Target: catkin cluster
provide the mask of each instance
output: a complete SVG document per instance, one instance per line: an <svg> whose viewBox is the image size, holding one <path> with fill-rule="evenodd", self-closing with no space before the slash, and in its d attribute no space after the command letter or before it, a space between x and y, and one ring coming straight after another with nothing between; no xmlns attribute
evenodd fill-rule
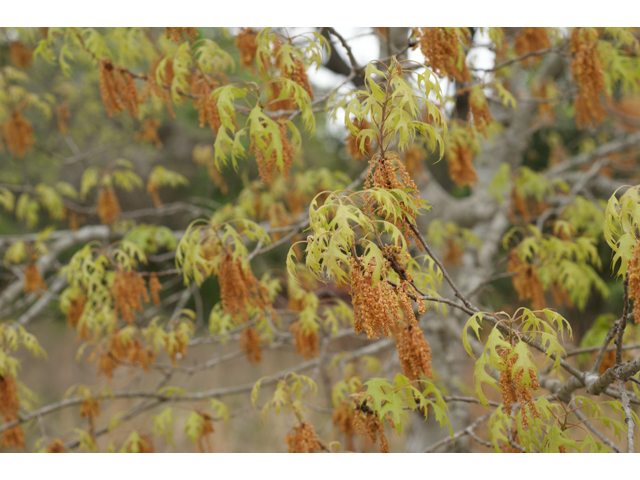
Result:
<svg viewBox="0 0 640 480"><path fill-rule="evenodd" d="M472 188L478 181L478 177L475 169L473 165L474 156L473 151L470 145L456 138L454 138L447 147L447 152L446 156L448 167L449 176L459 187L468 186Z"/></svg>
<svg viewBox="0 0 640 480"><path fill-rule="evenodd" d="M215 432L213 425L212 418L209 414L203 412L199 412L200 417L202 418L201 423L201 427L197 441L197 444L200 452L203 453L207 452L211 453L213 450L210 440L210 435ZM206 450L204 444L204 443L206 443Z"/></svg>
<svg viewBox="0 0 640 480"><path fill-rule="evenodd" d="M419 41L416 47L419 46L421 51L432 70L440 76L452 78L460 82L469 81L470 77L466 64L464 52L461 47L460 40L457 34L453 28L435 27L420 27L416 33L419 37Z"/></svg>
<svg viewBox="0 0 640 480"><path fill-rule="evenodd" d="M27 151L30 150L35 142L33 138L33 130L31 124L22 114L20 107L12 112L11 116L5 123L3 127L5 140L12 155L18 158L23 158Z"/></svg>
<svg viewBox="0 0 640 480"><path fill-rule="evenodd" d="M248 320L247 307L252 307L259 310L269 310L272 308L269 303L265 287L261 285L255 277L249 265L244 265L240 258L234 259L232 255L227 252L221 258L218 276L220 284L220 289L222 308L224 312L232 316L237 323L242 318Z"/></svg>
<svg viewBox="0 0 640 480"><path fill-rule="evenodd" d="M97 212L102 224L111 225L117 220L121 212L120 205L114 190L111 188L103 188L99 194L97 205Z"/></svg>
<svg viewBox="0 0 640 480"><path fill-rule="evenodd" d="M5 423L11 422L19 419L18 413L19 409L19 403L16 380L13 376L6 374L4 376L0 375L0 411ZM3 431L0 440L0 448L7 447L19 448L24 447L24 434L21 426L17 425Z"/></svg>
<svg viewBox="0 0 640 480"><path fill-rule="evenodd" d="M24 279L23 292L26 294L30 292L38 292L41 290L46 290L47 286L41 275L37 266L35 263L29 263L25 266L24 273Z"/></svg>
<svg viewBox="0 0 640 480"><path fill-rule="evenodd" d="M317 332L312 329L305 329L298 320L290 326L290 331L293 335L296 349L296 354L303 355L307 360L319 356L319 338Z"/></svg>
<svg viewBox="0 0 640 480"><path fill-rule="evenodd" d="M163 144L159 137L158 133L158 129L160 126L160 121L154 118L150 117L144 120L143 124L142 129L135 133L134 140L142 142L153 143L155 144L156 148L161 148Z"/></svg>
<svg viewBox="0 0 640 480"><path fill-rule="evenodd" d="M127 109L132 117L139 118L139 104L142 103L142 97L138 91L133 75L132 75L124 69L113 64L111 58L104 58L99 61L99 83L102 99L110 118L115 113L120 113Z"/></svg>
<svg viewBox="0 0 640 480"><path fill-rule="evenodd" d="M69 327L75 328L83 314L87 298L86 296L82 294L71 300L70 305L66 313L66 320Z"/></svg>
<svg viewBox="0 0 640 480"><path fill-rule="evenodd" d="M33 49L26 46L20 41L14 41L10 42L9 49L9 57L12 64L16 67L22 69L27 69L31 64L33 60Z"/></svg>
<svg viewBox="0 0 640 480"><path fill-rule="evenodd" d="M53 441L47 446L46 452L49 453L66 453L66 449L65 449L64 445L60 439L57 439Z"/></svg>
<svg viewBox="0 0 640 480"><path fill-rule="evenodd" d="M517 55L520 56L532 52L549 48L551 45L549 37L546 28L534 27L523 27L519 36L515 40L514 48ZM527 65L536 61L536 57L529 57L522 62Z"/></svg>
<svg viewBox="0 0 640 480"><path fill-rule="evenodd" d="M170 96L167 90L172 83L174 77L173 62L173 58L168 58L164 64L164 72L157 72L162 59L151 62L150 68L146 78L145 88L143 97L148 97L155 96L159 98L165 106L172 119L176 119L175 114L173 110ZM158 73L164 73L164 84L159 82Z"/></svg>
<svg viewBox="0 0 640 480"><path fill-rule="evenodd" d="M239 349L244 352L249 363L254 364L260 364L262 360L262 348L261 346L262 340L257 330L253 327L247 327L242 330L239 340Z"/></svg>
<svg viewBox="0 0 640 480"><path fill-rule="evenodd" d="M533 265L527 262L522 261L519 254L515 250L510 253L506 271L515 274L512 278L513 285L519 296L519 300L530 300L533 308L536 310L545 308L545 303L543 286L541 280L537 271Z"/></svg>
<svg viewBox="0 0 640 480"><path fill-rule="evenodd" d="M640 323L640 242L638 242L633 250L632 258L629 260L628 267L628 283L629 299L634 300L634 321L636 324Z"/></svg>
<svg viewBox="0 0 640 480"><path fill-rule="evenodd" d="M412 380L416 380L424 376L433 378L433 373L431 369L431 361L432 357L430 347L421 329L416 325L408 325L406 326L397 326L395 333L395 341L403 373L406 377Z"/></svg>
<svg viewBox="0 0 640 480"><path fill-rule="evenodd" d="M166 33L166 38L171 40L178 44L184 43L186 41L194 42L198 35L198 33L195 27L165 27Z"/></svg>
<svg viewBox="0 0 640 480"><path fill-rule="evenodd" d="M372 261L364 267L352 257L350 263L351 293L354 310L354 327L356 334L365 331L368 338L377 338L382 334L390 338L396 322L400 319L400 312L397 295L393 288L386 282L386 274L383 273L375 283L373 278L375 265Z"/></svg>
<svg viewBox="0 0 640 480"><path fill-rule="evenodd" d="M418 188L415 182L408 173L406 168L397 153L393 152L386 152L384 156L378 156L369 160L370 166L365 183L365 188L377 187L383 189L398 189L408 191L416 207L420 208L422 203ZM415 222L415 214L411 210L404 202L400 202L399 206L403 211L408 212L401 218L396 218L393 222L402 232L408 244L411 244L411 238L415 239L415 243L421 251L422 245L418 242L414 232L410 227L410 222ZM373 209L375 213L386 217L381 206Z"/></svg>
<svg viewBox="0 0 640 480"><path fill-rule="evenodd" d="M236 35L235 44L240 51L240 64L242 68L250 67L253 72L255 68L253 63L256 56L257 49L258 47L256 41L257 31L251 28L244 28Z"/></svg>
<svg viewBox="0 0 640 480"><path fill-rule="evenodd" d="M293 148L286 133L286 119L278 119L279 128L279 132L281 140L282 150L282 158L283 164L281 168L277 163L277 154L274 148L268 159L265 159L264 154L261 150L255 147L255 142L252 140L249 154L254 153L257 162L262 183L270 184L273 179L274 172L277 168L279 172L283 174L288 182L290 168L293 162L294 156ZM272 139L272 134L269 134L270 142Z"/></svg>
<svg viewBox="0 0 640 480"><path fill-rule="evenodd" d="M111 287L111 292L114 304L116 314L119 312L121 318L129 324L133 323L135 316L135 311L143 312L142 302L149 303L150 300L145 282L143 277L133 270L127 272L122 268L118 268L115 279Z"/></svg>
<svg viewBox="0 0 640 480"><path fill-rule="evenodd" d="M367 435L371 442L375 443L378 436L380 440L380 453L389 453L389 445L384 430L384 426L381 420L373 413L366 413L361 408L357 408L354 417L353 424L359 436Z"/></svg>
<svg viewBox="0 0 640 480"><path fill-rule="evenodd" d="M154 355L152 350L148 345L146 348L138 338L130 338L120 334L120 330L116 329L110 336L104 349L94 351L89 358L90 362L97 358L98 373L104 374L110 381L113 377L114 370L124 362L128 362L133 367L139 365L145 372L149 372L149 365L153 364L154 360Z"/></svg>
<svg viewBox="0 0 640 480"><path fill-rule="evenodd" d="M293 428L287 435L284 442L288 445L288 453L314 453L323 449L322 442L315 432L312 425L306 422L302 421L298 426Z"/></svg>
<svg viewBox="0 0 640 480"><path fill-rule="evenodd" d="M218 86L216 81L212 81L199 71L192 76L191 93L198 98L194 98L194 108L198 111L199 125L202 129L207 123L214 132L218 132L221 125L216 99L212 98L211 93Z"/></svg>
<svg viewBox="0 0 640 480"><path fill-rule="evenodd" d="M574 81L578 87L578 93L574 101L575 116L578 129L589 124L594 126L600 123L607 115L600 99L600 93L606 94L604 72L602 66L602 62L598 53L598 35L596 30L590 29L575 28L572 32L570 43L570 50L572 55L571 68Z"/></svg>
<svg viewBox="0 0 640 480"><path fill-rule="evenodd" d="M346 449L350 451L354 451L354 443L353 438L355 431L354 421L356 412L351 404L346 401L342 401L339 406L335 408L332 417L332 424L337 427L345 435L346 443Z"/></svg>
<svg viewBox="0 0 640 480"><path fill-rule="evenodd" d="M503 348L500 354L502 361L500 376L500 385L505 411L510 413L513 403L519 403L522 413L522 424L524 429L527 429L529 424L529 415L539 419L541 415L532 400L531 390L535 391L539 389L539 384L537 378L537 374L533 368L529 368L529 375L531 378L531 385L527 385L523 383L524 370L520 370L514 373L513 367L518 358L518 354L514 354L511 358L508 358L512 350L508 348Z"/></svg>

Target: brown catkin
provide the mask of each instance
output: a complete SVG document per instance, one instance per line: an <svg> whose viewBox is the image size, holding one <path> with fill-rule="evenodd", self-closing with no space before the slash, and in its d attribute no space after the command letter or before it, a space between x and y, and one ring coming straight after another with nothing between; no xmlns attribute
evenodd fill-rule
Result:
<svg viewBox="0 0 640 480"><path fill-rule="evenodd" d="M251 364L260 364L262 360L262 349L261 344L262 340L256 329L252 327L247 327L242 330L239 341L239 349L244 352L247 359Z"/></svg>
<svg viewBox="0 0 640 480"><path fill-rule="evenodd" d="M306 422L302 421L298 426L293 428L287 435L284 442L288 445L288 453L314 453L323 449L321 441L315 432L312 425Z"/></svg>
<svg viewBox="0 0 640 480"><path fill-rule="evenodd" d="M4 376L0 376L0 413L4 419L5 424L19 419L18 413L19 409L19 401L16 381L14 377L6 373ZM4 447L15 448L20 448L24 447L24 434L21 425L19 424L7 429L3 431L0 440L0 449Z"/></svg>
<svg viewBox="0 0 640 480"><path fill-rule="evenodd" d="M551 44L546 28L534 27L523 27L519 35L515 40L514 48L517 55L520 56L529 53L549 48ZM523 60L524 65L528 65L537 61L540 57L530 57Z"/></svg>
<svg viewBox="0 0 640 480"><path fill-rule="evenodd" d="M634 320L635 324L640 323L640 242L638 242L633 250L632 257L629 261L628 266L628 283L629 299L633 300L634 304Z"/></svg>
<svg viewBox="0 0 640 480"><path fill-rule="evenodd" d="M251 28L243 28L238 34L235 39L235 45L240 51L240 64L243 69L249 67L252 71L256 70L253 63L257 52L257 42L256 44L257 31Z"/></svg>
<svg viewBox="0 0 640 480"><path fill-rule="evenodd" d="M604 93L606 97L605 78L601 60L598 51L598 31L593 29L574 28L571 35L570 50L572 55L571 68L573 79L578 87L578 93L574 101L576 122L579 129L588 124L595 126L603 121L606 115L604 107L600 99L600 94Z"/></svg>
<svg viewBox="0 0 640 480"><path fill-rule="evenodd" d="M12 64L16 67L22 69L26 69L32 64L33 60L33 49L26 46L20 41L14 41L10 42L9 49L9 57Z"/></svg>
<svg viewBox="0 0 640 480"><path fill-rule="evenodd" d="M415 381L423 376L433 379L433 373L431 369L431 361L432 357L429 344L426 340L422 331L418 326L409 325L397 328L395 334L395 340L403 373L408 378Z"/></svg>
<svg viewBox="0 0 640 480"><path fill-rule="evenodd" d="M307 330L301 326L300 322L296 321L290 328L290 332L294 335L294 342L296 349L296 354L303 355L307 361L319 355L319 338L317 332L310 329Z"/></svg>
<svg viewBox="0 0 640 480"><path fill-rule="evenodd" d="M29 263L25 266L24 273L24 278L23 293L36 292L36 293L42 290L46 290L47 286L41 275L37 266L35 263Z"/></svg>
<svg viewBox="0 0 640 480"><path fill-rule="evenodd" d="M519 254L515 250L510 253L506 271L515 274L512 278L513 285L518 295L520 300L530 300L533 309L538 310L545 308L544 292L542 283L537 271L533 265L527 262L523 262L520 258Z"/></svg>
<svg viewBox="0 0 640 480"><path fill-rule="evenodd" d="M357 141L357 135L350 132L346 138L346 148L348 152L354 160L363 160L370 157L373 151L370 138L362 138ZM359 121L354 121L354 125L359 132L366 129L370 129L371 127L369 123L366 119ZM362 147L364 149L364 153L360 151Z"/></svg>
<svg viewBox="0 0 640 480"><path fill-rule="evenodd" d="M113 225L118 218L121 212L120 205L113 189L111 188L105 188L100 191L98 199L97 212L102 224Z"/></svg>
<svg viewBox="0 0 640 480"><path fill-rule="evenodd" d="M22 114L20 107L12 112L10 119L5 122L3 129L6 142L9 149L12 155L18 158L23 158L27 151L29 151L34 144L33 131L31 124Z"/></svg>
<svg viewBox="0 0 640 480"><path fill-rule="evenodd" d="M365 267L362 266L352 257L350 270L352 303L354 308L354 327L356 334L365 331L368 338L377 338L382 334L390 338L396 322L400 317L400 312L397 294L386 281L386 275L374 282L373 276L376 265L372 262Z"/></svg>
<svg viewBox="0 0 640 480"><path fill-rule="evenodd" d="M418 31L419 41L416 47L419 46L421 51L432 70L440 76L452 78L460 82L469 81L470 77L465 60L464 52L461 47L460 40L454 28L432 27L421 27Z"/></svg>

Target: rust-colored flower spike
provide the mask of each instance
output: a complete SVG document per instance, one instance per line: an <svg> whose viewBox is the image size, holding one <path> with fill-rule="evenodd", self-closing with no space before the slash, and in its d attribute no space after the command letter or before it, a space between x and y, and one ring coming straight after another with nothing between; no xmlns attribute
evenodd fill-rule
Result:
<svg viewBox="0 0 640 480"><path fill-rule="evenodd" d="M122 319L131 325L135 318L135 310L143 312L142 301L148 302L149 298L144 279L132 270L127 272L122 268L118 268L115 279L111 287L111 292L114 302L114 310L119 313Z"/></svg>
<svg viewBox="0 0 640 480"><path fill-rule="evenodd" d="M628 282L629 298L634 301L634 321L636 324L640 323L640 242L638 242L634 248L632 256L628 264Z"/></svg>
<svg viewBox="0 0 640 480"><path fill-rule="evenodd" d="M288 453L314 453L317 451L324 450L322 442L315 432L312 425L306 422L302 421L298 426L293 428L287 435L284 442L288 445Z"/></svg>
<svg viewBox="0 0 640 480"><path fill-rule="evenodd" d="M56 439L50 443L47 447L46 452L49 453L66 453L66 449L65 449L64 445L60 439Z"/></svg>
<svg viewBox="0 0 640 480"><path fill-rule="evenodd" d="M512 278L513 285L518 294L520 300L530 300L534 310L544 309L546 303L544 297L544 292L542 283L535 267L530 263L522 261L517 251L513 250L510 253L506 271L515 274Z"/></svg>
<svg viewBox="0 0 640 480"><path fill-rule="evenodd" d="M419 37L419 41L415 48L419 47L426 61L434 72L441 76L445 76L456 80L462 82L470 80L470 76L466 64L464 54L460 47L460 40L457 34L453 28L433 27L422 27L416 32Z"/></svg>
<svg viewBox="0 0 640 480"><path fill-rule="evenodd" d="M519 36L515 40L514 48L517 55L520 56L529 53L549 48L551 44L548 34L547 29L543 27L523 27ZM531 57L524 60L524 64L528 65L533 62L534 63L538 61L540 57Z"/></svg>
<svg viewBox="0 0 640 480"><path fill-rule="evenodd" d="M42 277L36 264L34 263L29 263L25 266L24 273L24 279L23 292L26 294L30 292L38 292L41 290L46 290L47 286Z"/></svg>
<svg viewBox="0 0 640 480"><path fill-rule="evenodd" d="M254 364L260 364L262 360L262 349L261 344L262 340L256 329L252 327L247 327L242 330L239 340L239 349L244 352L249 363Z"/></svg>
<svg viewBox="0 0 640 480"><path fill-rule="evenodd" d="M132 117L139 118L139 105L142 101L142 97L138 91L133 76L120 67L114 65L111 59L107 57L99 60L99 83L102 99L109 117L112 117L114 113L120 113L127 109Z"/></svg>
<svg viewBox="0 0 640 480"><path fill-rule="evenodd" d="M219 86L217 81L210 79L200 72L198 72L192 76L191 93L198 98L194 98L194 108L198 111L199 125L202 129L207 123L213 131L217 133L221 125L217 104L217 100L211 97L211 92Z"/></svg>
<svg viewBox="0 0 640 480"><path fill-rule="evenodd" d="M266 109L270 111L289 110L296 110L296 105L293 97L287 97L279 99L280 95L282 91L282 84L279 82L272 82L267 87L267 92L268 100Z"/></svg>
<svg viewBox="0 0 640 480"><path fill-rule="evenodd" d="M105 375L110 382L113 377L113 371L123 363L127 362L134 368L137 363L144 372L149 372L149 365L153 364L154 360L154 354L150 347L145 347L139 339L134 339L124 340L119 333L119 329L115 329L117 330L110 336L105 349L97 349L90 355L89 360L91 363L97 356L97 363L98 373Z"/></svg>
<svg viewBox="0 0 640 480"><path fill-rule="evenodd" d="M500 388L502 395L504 407L507 413L511 413L511 406L515 403L520 403L520 407L522 412L522 424L524 429L528 428L530 415L536 418L542 418L540 414L532 400L531 390L535 391L539 389L539 385L536 372L530 367L529 374L532 380L531 386L525 385L521 382L525 371L521 370L514 374L513 367L518 358L518 354L514 354L511 358L508 358L512 350L508 348L503 348L499 354L502 360L500 376Z"/></svg>
<svg viewBox="0 0 640 480"><path fill-rule="evenodd" d="M198 450L202 453L208 452L209 453L213 452L213 448L211 444L210 437L215 431L213 425L212 418L209 414L202 412L198 412L202 419L201 430L199 436L197 440ZM206 448L204 447L206 442Z"/></svg>
<svg viewBox="0 0 640 480"><path fill-rule="evenodd" d="M149 117L145 119L143 125L142 129L134 134L134 140L137 141L150 143L154 143L157 149L161 148L163 144L158 135L158 129L160 126L160 121L154 118Z"/></svg>
<svg viewBox="0 0 640 480"><path fill-rule="evenodd" d="M220 263L220 267L218 276L220 285L220 292L223 311L233 317L234 321L238 322L242 319L248 320L247 306L255 308L259 310L269 310L273 313L272 308L267 297L267 292L264 286L259 283L248 264L244 265L240 257L234 260L231 254L227 252L222 257Z"/></svg>
<svg viewBox="0 0 640 480"><path fill-rule="evenodd" d="M21 107L12 112L11 117L4 123L4 134L7 145L12 155L18 158L23 158L27 151L29 151L35 142L33 138L33 130L31 124L21 113Z"/></svg>
<svg viewBox="0 0 640 480"><path fill-rule="evenodd" d="M269 159L265 159L262 151L256 149L253 141L251 142L250 154L255 153L256 161L257 162L262 183L270 184L273 179L273 175L276 168L277 155L274 149L271 154ZM283 174L287 182L289 178L289 171L294 159L294 153L293 148L286 134L286 119L279 118L278 121L282 145L282 151L283 167L277 166L278 171Z"/></svg>
<svg viewBox="0 0 640 480"><path fill-rule="evenodd" d="M254 61L258 47L256 41L256 39L258 32L251 28L243 28L236 36L235 41L235 45L240 51L240 64L243 69L247 67L251 68L253 73L255 70Z"/></svg>
<svg viewBox="0 0 640 480"><path fill-rule="evenodd" d="M56 107L56 113L58 129L62 135L66 135L68 132L68 122L70 118L71 113L66 103L62 103Z"/></svg>
<svg viewBox="0 0 640 480"><path fill-rule="evenodd" d="M308 78L303 62L299 58L295 57L293 59L294 67L290 70L284 71L284 76L290 79L295 82L306 90L309 95L311 100L314 100L315 97Z"/></svg>
<svg viewBox="0 0 640 480"><path fill-rule="evenodd" d="M361 265L353 257L350 261L351 294L354 311L354 327L356 334L366 330L367 338L377 338L382 334L390 338L396 322L400 320L398 297L395 291L386 281L386 274L383 273L377 283L373 284L373 277L375 266L373 261L366 266Z"/></svg>
<svg viewBox="0 0 640 480"><path fill-rule="evenodd" d="M18 413L19 409L19 403L16 380L13 376L6 374L4 377L0 375L0 411L5 423L11 422L19 419ZM4 431L0 440L0 448L7 447L20 448L24 447L24 434L21 426L17 425Z"/></svg>
<svg viewBox="0 0 640 480"><path fill-rule="evenodd" d="M514 223L519 223L516 217L516 213L522 217L522 222L528 225L530 217L530 213L528 209L527 204L525 200L519 192L517 187L513 187L511 193L511 207L509 213L510 220Z"/></svg>
<svg viewBox="0 0 640 480"><path fill-rule="evenodd" d="M72 300L71 299L71 304L67 313L66 317L67 325L72 328L76 327L84 311L85 304L87 299L85 295L80 295Z"/></svg>
<svg viewBox="0 0 640 480"><path fill-rule="evenodd" d="M146 75L147 81L145 84L145 92L144 97L149 96L155 96L161 99L172 119L176 118L175 113L173 110L170 96L166 88L157 82L157 69L163 59L160 58L152 61L147 76ZM164 64L164 72L165 84L167 87L171 84L174 77L173 65L173 61L170 57Z"/></svg>
<svg viewBox="0 0 640 480"><path fill-rule="evenodd" d="M105 188L100 191L97 204L97 212L102 224L113 225L121 213L120 205L113 189L111 188Z"/></svg>
<svg viewBox="0 0 640 480"><path fill-rule="evenodd" d="M406 377L412 380L416 380L422 377L423 375L433 379L433 373L431 369L431 361L432 357L430 347L421 329L417 326L407 325L409 326L399 326L395 332L395 341L403 373Z"/></svg>
<svg viewBox="0 0 640 480"><path fill-rule="evenodd" d="M356 135L349 133L345 140L346 140L346 148L348 152L354 160L363 160L370 157L373 151L373 147L369 138L361 138L359 142ZM356 120L353 125L358 129L358 132L364 129L368 129L371 127L369 123L365 118L360 121ZM361 152L360 148L363 141L364 143L364 156Z"/></svg>
<svg viewBox="0 0 640 480"><path fill-rule="evenodd" d="M454 139L448 148L446 158L447 160L449 176L459 187L468 186L471 188L478 182L478 177L473 164L474 155L471 146Z"/></svg>
<svg viewBox="0 0 640 480"><path fill-rule="evenodd" d="M148 287L152 297L154 305L159 306L161 303L159 293L163 288L160 282L157 277L157 275L154 271L150 276L148 283Z"/></svg>
<svg viewBox="0 0 640 480"><path fill-rule="evenodd" d="M579 129L589 124L595 126L603 121L606 115L604 107L600 99L600 93L604 93L606 97L604 72L598 50L598 32L594 29L573 28L570 43L570 51L572 55L571 69L574 81L578 87L578 93L574 101L576 122Z"/></svg>
<svg viewBox="0 0 640 480"><path fill-rule="evenodd" d="M22 69L27 69L31 64L33 60L33 49L26 46L20 41L15 41L10 43L9 48L9 57L12 64L16 67Z"/></svg>
<svg viewBox="0 0 640 480"><path fill-rule="evenodd" d="M397 153L393 152L386 152L384 157L380 156L376 159L372 158L369 162L370 166L365 182L365 190L372 186L384 189L399 189L408 191L416 205L421 205L422 201L420 195L419 190L415 182L408 173L406 168ZM412 237L419 250L422 250L422 246L416 237L408 222L412 221L415 222L415 215L409 214L402 219L398 218L394 224L401 230L407 243L411 244ZM398 206L405 211L410 211L402 201ZM374 213L379 213L382 208L377 208Z"/></svg>
<svg viewBox="0 0 640 480"><path fill-rule="evenodd" d="M355 411L352 405L346 401L342 401L339 406L335 408L332 417L332 424L337 427L345 436L346 442L346 450L350 451L354 451L355 447L353 438L355 433L354 421L355 415Z"/></svg>
<svg viewBox="0 0 640 480"><path fill-rule="evenodd" d="M317 357L319 354L319 338L317 332L310 329L306 330L302 327L299 321L297 321L291 325L290 330L294 337L294 342L296 349L296 354L303 355L306 360Z"/></svg>
<svg viewBox="0 0 640 480"><path fill-rule="evenodd" d="M382 422L375 414L364 412L361 407L356 409L353 422L359 436L367 435L371 442L375 443L378 435L380 439L380 453L389 453L389 445L384 430L384 426Z"/></svg>
<svg viewBox="0 0 640 480"><path fill-rule="evenodd" d="M198 37L198 33L195 27L165 27L166 33L166 38L171 40L178 44L184 43L186 41L194 42L197 37Z"/></svg>
<svg viewBox="0 0 640 480"><path fill-rule="evenodd" d="M95 420L100 414L100 406L102 402L101 399L95 398L90 396L83 399L80 406L80 417L88 419L89 423L94 426Z"/></svg>

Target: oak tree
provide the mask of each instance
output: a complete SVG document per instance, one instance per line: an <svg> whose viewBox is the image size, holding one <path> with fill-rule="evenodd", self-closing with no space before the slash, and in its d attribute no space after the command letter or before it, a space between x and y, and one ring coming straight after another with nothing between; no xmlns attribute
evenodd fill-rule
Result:
<svg viewBox="0 0 640 480"><path fill-rule="evenodd" d="M149 28L4 28L0 30L0 393L0 449L55 452L80 451L154 452L170 449L303 452L378 451L631 452L638 432L640 321L640 201L638 157L640 142L640 30L636 28L371 28L351 38L338 28ZM380 52L363 63L353 41L365 37ZM332 86L317 75L331 71Z"/></svg>

